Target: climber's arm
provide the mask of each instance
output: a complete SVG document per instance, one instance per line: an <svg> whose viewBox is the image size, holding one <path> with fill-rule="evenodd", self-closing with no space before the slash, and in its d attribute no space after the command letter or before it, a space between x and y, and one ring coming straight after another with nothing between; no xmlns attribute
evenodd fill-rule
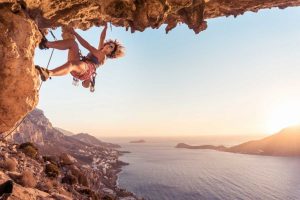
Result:
<svg viewBox="0 0 300 200"><path fill-rule="evenodd" d="M93 55L97 54L98 50L94 47L91 45L85 40L77 33L73 30L72 32L78 41L82 46L88 50L93 54L95 54Z"/></svg>
<svg viewBox="0 0 300 200"><path fill-rule="evenodd" d="M100 36L100 40L99 44L98 49L99 50L103 47L105 38L106 37L107 27L107 22L104 26L104 30L103 28L102 32Z"/></svg>

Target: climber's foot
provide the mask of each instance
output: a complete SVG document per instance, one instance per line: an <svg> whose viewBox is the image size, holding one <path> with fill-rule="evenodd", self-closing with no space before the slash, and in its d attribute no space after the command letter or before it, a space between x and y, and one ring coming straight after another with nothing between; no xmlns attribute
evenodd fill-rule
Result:
<svg viewBox="0 0 300 200"><path fill-rule="evenodd" d="M46 81L49 77L49 70L45 68L40 67L39 65L35 65L35 68L39 71L41 78L42 81Z"/></svg>
<svg viewBox="0 0 300 200"><path fill-rule="evenodd" d="M43 37L40 43L39 42L39 47L41 50L48 49L49 49L46 44L48 41L44 36Z"/></svg>

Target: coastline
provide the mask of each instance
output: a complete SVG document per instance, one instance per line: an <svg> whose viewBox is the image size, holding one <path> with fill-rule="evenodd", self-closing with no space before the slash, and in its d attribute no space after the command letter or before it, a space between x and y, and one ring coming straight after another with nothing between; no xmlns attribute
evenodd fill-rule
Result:
<svg viewBox="0 0 300 200"><path fill-rule="evenodd" d="M190 151L175 149L173 145L162 142L154 145L150 144L141 147L137 145L125 144L121 150L125 149L134 152L131 154L126 154L117 159L130 163L118 173L117 187L121 188L124 187L133 193L137 197L148 199L170 199L177 200L188 199L192 200L205 199L232 199L236 198L245 199L250 196L252 200L261 197L265 199L272 199L272 194L283 197L294 199L298 192L291 193L275 189L278 187L288 188L292 186L285 183L290 179L298 182L298 177L283 176L291 170L295 170L299 163L299 159L283 158L279 157L265 157L249 155L244 155L229 153L225 153L214 151L200 151L194 150ZM274 182L272 177L267 174L271 174L278 178L285 177L282 181ZM269 188L260 187L260 185L269 185L273 186ZM269 169L271 163L274 167L274 171ZM281 170L285 165L288 170ZM240 187L240 194L235 193ZM259 191L256 193L249 193L254 190ZM239 169L245 169L242 173ZM253 176L255 179L248 179ZM286 161L291 159L291 163ZM255 184L258 180L259 185Z"/></svg>
<svg viewBox="0 0 300 200"><path fill-rule="evenodd" d="M120 157L127 153L131 153L128 151L120 151L115 149L118 153L117 155L116 162L115 166L113 168L114 170L112 183L115 187L115 191L118 197L119 196L123 196L119 198L121 199L120 200L124 199L125 200L144 200L144 198L140 198L134 193L124 188L120 187L119 182L119 175L122 171L122 169L125 165L126 166L130 164L121 160L120 161Z"/></svg>

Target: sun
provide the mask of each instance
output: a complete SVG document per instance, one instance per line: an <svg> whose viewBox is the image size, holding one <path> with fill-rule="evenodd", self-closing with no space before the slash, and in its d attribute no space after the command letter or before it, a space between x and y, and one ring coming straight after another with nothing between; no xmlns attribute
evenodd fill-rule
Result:
<svg viewBox="0 0 300 200"><path fill-rule="evenodd" d="M300 102L292 101L286 101L278 104L271 109L271 111L267 117L266 129L268 134L273 134L277 132L278 132L284 128L291 126L298 125L300 124Z"/></svg>

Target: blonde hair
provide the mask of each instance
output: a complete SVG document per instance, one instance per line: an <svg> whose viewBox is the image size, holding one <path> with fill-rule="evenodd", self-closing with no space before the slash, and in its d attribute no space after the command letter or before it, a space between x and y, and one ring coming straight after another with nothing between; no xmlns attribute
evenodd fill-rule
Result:
<svg viewBox="0 0 300 200"><path fill-rule="evenodd" d="M122 44L116 40L111 40L111 39L107 41L106 41L103 46L105 46L105 45L113 43L115 46L114 50L109 54L108 53L107 57L112 59L121 57L125 55L125 50L124 46L120 45Z"/></svg>

